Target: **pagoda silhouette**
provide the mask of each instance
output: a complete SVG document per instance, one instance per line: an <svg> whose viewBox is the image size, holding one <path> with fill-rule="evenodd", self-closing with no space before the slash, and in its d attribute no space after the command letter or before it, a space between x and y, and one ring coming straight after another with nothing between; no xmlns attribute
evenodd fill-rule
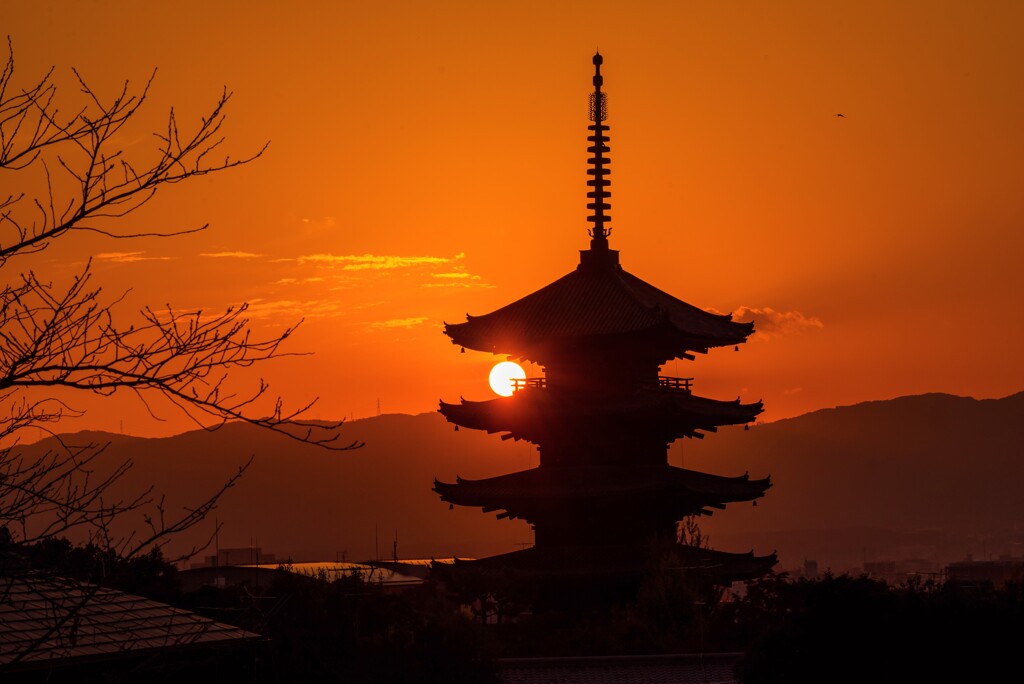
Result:
<svg viewBox="0 0 1024 684"><path fill-rule="evenodd" d="M756 501L771 485L769 480L714 475L668 465L668 447L675 439L716 431L719 426L749 424L763 409L761 402L720 401L694 395L691 378L659 377L659 368L668 361L746 342L754 324L733 321L731 316L709 313L669 295L621 268L618 251L609 248L610 224L607 104L598 52L590 97L589 222L590 247L580 251L579 266L566 276L492 313L445 325L445 332L457 346L539 364L545 376L517 381L511 397L440 404L440 411L450 423L538 445L539 467L481 480L435 481L434 488L444 502L498 513L497 518L523 519L534 528L535 546L518 551L462 563L450 570L562 581L563 586L580 587L588 581L636 588L653 542L671 548L671 566L718 584L765 575L775 564L776 557L723 552L677 542L677 524L689 516L705 515L730 503Z"/></svg>

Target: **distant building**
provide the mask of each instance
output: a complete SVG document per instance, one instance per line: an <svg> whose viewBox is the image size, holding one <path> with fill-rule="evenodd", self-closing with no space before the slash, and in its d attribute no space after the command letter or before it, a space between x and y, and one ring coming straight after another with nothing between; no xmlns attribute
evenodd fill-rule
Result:
<svg viewBox="0 0 1024 684"><path fill-rule="evenodd" d="M1024 581L1024 558L1007 556L1002 556L997 560L989 560L977 561L969 556L963 561L952 563L946 567L947 580L966 585L977 585L989 583L997 587L1003 586L1009 582L1014 581L1019 582Z"/></svg>
<svg viewBox="0 0 1024 684"><path fill-rule="evenodd" d="M803 571L803 576L807 579L814 580L818 578L819 574L819 566L816 560L805 559Z"/></svg>
<svg viewBox="0 0 1024 684"><path fill-rule="evenodd" d="M369 561L364 563L342 562L308 562L286 563L199 565L180 572L182 590L188 593L206 586L221 588L235 586L246 586L256 588L269 586L278 572L283 571L320 581L331 582L348 577L357 577L363 581L388 591L400 591L423 583L431 567L452 565L455 561L454 557L435 559L412 559L392 561Z"/></svg>
<svg viewBox="0 0 1024 684"><path fill-rule="evenodd" d="M891 585L905 584L915 578L919 580L941 580L943 575L938 564L932 560L920 558L909 558L900 561L884 560L863 563L862 573L872 579L884 581Z"/></svg>
<svg viewBox="0 0 1024 684"><path fill-rule="evenodd" d="M876 561L874 562L866 562L863 564L864 574L873 579L882 580L890 584L897 584L897 563L894 561Z"/></svg>
<svg viewBox="0 0 1024 684"><path fill-rule="evenodd" d="M274 553L263 553L261 548L257 547L220 548L215 555L205 556L203 560L190 563L190 569L246 565L274 565L277 561Z"/></svg>

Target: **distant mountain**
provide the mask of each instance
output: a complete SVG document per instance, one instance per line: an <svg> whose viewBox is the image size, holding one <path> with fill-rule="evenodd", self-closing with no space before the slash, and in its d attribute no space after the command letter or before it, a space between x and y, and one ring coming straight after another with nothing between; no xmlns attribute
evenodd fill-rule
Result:
<svg viewBox="0 0 1024 684"><path fill-rule="evenodd" d="M747 470L756 475L771 474L774 486L756 506L732 506L704 524L714 543L778 548L784 565L810 556L842 570L866 561L918 557L944 561L961 559L964 555L1024 554L1024 392L1001 399L983 400L940 394L913 396L824 410L744 430L732 428L682 448L685 466L727 474Z"/></svg>
<svg viewBox="0 0 1024 684"><path fill-rule="evenodd" d="M966 554L1022 553L1024 534L1024 393L996 400L980 400L939 394L905 397L825 410L749 429L733 428L671 448L671 463L721 474L771 475L774 486L757 505L733 505L701 523L715 547L731 550L779 551L782 568L794 566L808 556L839 571L872 560L920 557L946 562ZM196 431L158 440L97 433L78 433L65 440L109 444L105 458L112 462L131 458L135 465L121 487L133 491L153 485L167 497L168 512L200 502L253 454L253 465L212 516L223 524L220 547L258 544L266 551L299 559L332 559L344 551L351 560L390 555L397 530L399 556L485 555L512 550L533 540L529 527L520 521L500 521L475 509L449 509L431 490L433 479L481 478L536 466L535 448L468 429L457 432L437 414L415 415L387 415L350 422L343 427L344 440L364 440L366 447L352 452L329 452L243 425L228 425L215 432ZM180 549L200 539L198 532L176 540L171 549ZM213 519L200 532L212 531Z"/></svg>
<svg viewBox="0 0 1024 684"><path fill-rule="evenodd" d="M524 522L497 522L493 516L466 509L449 510L431 490L434 477L453 479L457 473L469 477L487 477L537 464L536 452L525 443L509 444L493 436L464 430L458 433L437 414L399 415L373 417L344 424L342 442L365 441L365 448L337 453L305 444L246 425L230 424L212 432L198 430L166 438L151 439L87 432L62 437L73 444L109 444L103 458L109 466L130 458L134 465L117 490L134 493L155 484L155 491L166 495L166 509L171 512L201 503L253 455L253 464L199 531L177 538L170 551L186 548L211 532L216 519L223 525L219 540L220 547L246 546L253 542L282 558L330 560L345 552L350 560L390 556L396 532L401 556L489 555L532 543L532 532ZM51 446L48 440L32 446L35 451ZM140 527L144 522L137 516L131 524Z"/></svg>

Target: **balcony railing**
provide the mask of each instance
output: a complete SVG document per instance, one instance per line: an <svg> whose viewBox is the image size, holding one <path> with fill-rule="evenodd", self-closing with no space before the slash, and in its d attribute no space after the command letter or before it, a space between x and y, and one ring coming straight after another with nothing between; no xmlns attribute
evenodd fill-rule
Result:
<svg viewBox="0 0 1024 684"><path fill-rule="evenodd" d="M682 377L658 376L658 387L660 388L691 393L692 389L692 382L694 378L690 377Z"/></svg>
<svg viewBox="0 0 1024 684"><path fill-rule="evenodd" d="M657 381L657 388L684 392L688 394L692 392L692 383L695 378L689 377L658 376ZM530 388L542 389L546 387L546 377L534 377L536 378L512 379L512 387L514 392Z"/></svg>
<svg viewBox="0 0 1024 684"><path fill-rule="evenodd" d="M542 388L546 387L546 377L538 377L536 378L522 378L524 379L514 378L511 379L513 392L529 388Z"/></svg>

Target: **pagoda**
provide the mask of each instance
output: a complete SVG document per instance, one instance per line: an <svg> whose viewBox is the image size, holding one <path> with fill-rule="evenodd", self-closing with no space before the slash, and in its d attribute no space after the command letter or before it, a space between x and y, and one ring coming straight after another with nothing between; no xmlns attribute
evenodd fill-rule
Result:
<svg viewBox="0 0 1024 684"><path fill-rule="evenodd" d="M667 361L745 343L754 325L708 312L678 299L622 269L617 251L610 248L610 167L606 97L598 52L590 102L588 193L590 249L581 250L577 268L558 280L491 313L444 326L454 345L535 363L543 368L544 376L517 382L511 397L440 404L440 411L450 423L538 445L539 467L481 480L435 481L434 488L444 502L496 512L498 518L523 519L533 527L536 542L532 548L464 563L465 570L566 579L577 585L584 579L604 579L636 585L651 540L670 540L675 566L718 583L761 576L774 566L775 556L728 553L676 543L677 522L689 516L706 515L730 503L756 501L771 486L769 480L713 475L668 465L668 447L678 437L701 438L721 426L748 424L763 410L761 402L721 401L695 395L691 379L659 376L659 369Z"/></svg>

